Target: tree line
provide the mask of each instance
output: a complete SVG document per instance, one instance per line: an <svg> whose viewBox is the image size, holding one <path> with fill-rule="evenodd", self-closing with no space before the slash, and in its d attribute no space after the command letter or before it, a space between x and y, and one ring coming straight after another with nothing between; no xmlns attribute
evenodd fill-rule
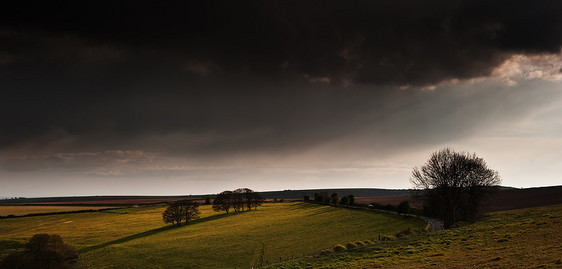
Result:
<svg viewBox="0 0 562 269"><path fill-rule="evenodd" d="M321 193L314 193L314 202L330 205L337 205L348 206L355 205L355 196L351 194L340 198L337 193L333 193L329 195L325 192ZM310 201L311 198L307 195L304 196L304 201Z"/></svg>

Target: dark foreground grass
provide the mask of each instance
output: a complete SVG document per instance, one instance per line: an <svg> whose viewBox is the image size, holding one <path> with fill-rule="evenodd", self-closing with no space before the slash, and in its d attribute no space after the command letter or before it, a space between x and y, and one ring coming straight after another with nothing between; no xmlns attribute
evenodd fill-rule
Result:
<svg viewBox="0 0 562 269"><path fill-rule="evenodd" d="M562 268L562 205L491 213L483 220L477 223L440 232L418 235L412 235L389 241L378 241L372 245L355 248L351 250L297 259L292 262L278 264L268 268L473 268Z"/></svg>
<svg viewBox="0 0 562 269"><path fill-rule="evenodd" d="M417 229L423 228L426 224L419 220L363 210L354 210L302 203L277 203L264 205L257 210L238 214L228 214L213 212L210 206L201 206L201 218L188 225L176 227L163 224L161 217L164 207L145 207L109 210L110 211L47 216L42 216L0 220L0 259L15 250L22 248L24 243L35 233L56 233L61 235L68 244L75 246L80 253L79 268L243 268L257 267L315 254L321 250L343 242L377 238L379 234L393 234L408 228Z"/></svg>

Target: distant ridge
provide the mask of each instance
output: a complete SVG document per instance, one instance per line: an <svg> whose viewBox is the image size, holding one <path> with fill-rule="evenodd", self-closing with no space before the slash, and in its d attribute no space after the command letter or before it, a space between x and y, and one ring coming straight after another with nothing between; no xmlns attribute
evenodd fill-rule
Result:
<svg viewBox="0 0 562 269"><path fill-rule="evenodd" d="M26 198L0 200L0 204L18 204L41 203L82 203L86 202L90 204L99 201L112 201L135 200L148 200L191 199L204 199L207 197L212 197L216 194L203 194L199 195L160 196L125 195L127 196L77 196L55 197L48 197ZM336 193L341 197L352 194L357 197L399 196L410 195L410 190L379 189L371 188L362 188L352 189L343 188L339 189L314 189L294 190L272 191L259 192L265 199L302 199L306 195L313 197L315 193L320 193L325 192L329 194Z"/></svg>
<svg viewBox="0 0 562 269"><path fill-rule="evenodd" d="M321 193L325 192L329 194L337 193L339 197L350 195L354 195L356 197L368 197L391 196L401 196L410 195L412 190L404 189L386 189L364 188L358 188L352 189L343 188L339 189L314 189L294 190L274 191L260 192L264 198L269 199L277 198L280 199L300 199L307 195L314 198L314 193Z"/></svg>
<svg viewBox="0 0 562 269"><path fill-rule="evenodd" d="M216 194L201 194L198 195L155 196L131 195L117 196L113 195L103 196L77 196L55 197L22 198L14 199L8 199L0 200L0 204L33 204L40 203L44 204L48 203L81 204L96 204L97 201L101 204L111 204L111 201L115 201L115 204L136 204L140 202L136 202L142 200L141 204L164 202L173 200L188 199L204 199L207 197L212 197ZM407 189L391 189L369 188L338 188L336 189L311 189L272 191L266 191L258 192L266 199L302 199L306 194L313 199L315 193L321 193L325 192L329 194L337 193L339 197L350 195L357 197L388 197L409 196L415 190ZM515 188L501 186L500 190L522 190ZM152 203L150 200L154 200Z"/></svg>

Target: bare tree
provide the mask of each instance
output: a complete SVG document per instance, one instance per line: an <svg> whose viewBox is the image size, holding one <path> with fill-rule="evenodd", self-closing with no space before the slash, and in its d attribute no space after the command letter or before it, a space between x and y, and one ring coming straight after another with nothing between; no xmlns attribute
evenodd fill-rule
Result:
<svg viewBox="0 0 562 269"><path fill-rule="evenodd" d="M411 181L415 188L421 190L417 195L418 200L421 201L430 214L443 219L445 227L448 228L457 221L474 221L480 214L481 203L491 191L502 182L497 171L488 168L486 162L474 154L470 154L465 152L456 152L448 148L446 148L432 154L427 162L420 168L417 167L413 169Z"/></svg>

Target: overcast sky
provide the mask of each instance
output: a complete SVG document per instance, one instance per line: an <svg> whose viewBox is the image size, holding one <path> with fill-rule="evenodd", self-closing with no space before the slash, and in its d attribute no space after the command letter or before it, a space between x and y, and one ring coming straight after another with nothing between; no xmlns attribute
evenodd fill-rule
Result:
<svg viewBox="0 0 562 269"><path fill-rule="evenodd" d="M524 187L560 185L562 181L562 1L375 1L149 1L35 2L20 1L0 12L0 197L127 194L154 195L215 193L240 187L264 190L315 188L410 188L411 168L422 165L431 153L445 147L477 154L499 173L505 186Z"/></svg>

